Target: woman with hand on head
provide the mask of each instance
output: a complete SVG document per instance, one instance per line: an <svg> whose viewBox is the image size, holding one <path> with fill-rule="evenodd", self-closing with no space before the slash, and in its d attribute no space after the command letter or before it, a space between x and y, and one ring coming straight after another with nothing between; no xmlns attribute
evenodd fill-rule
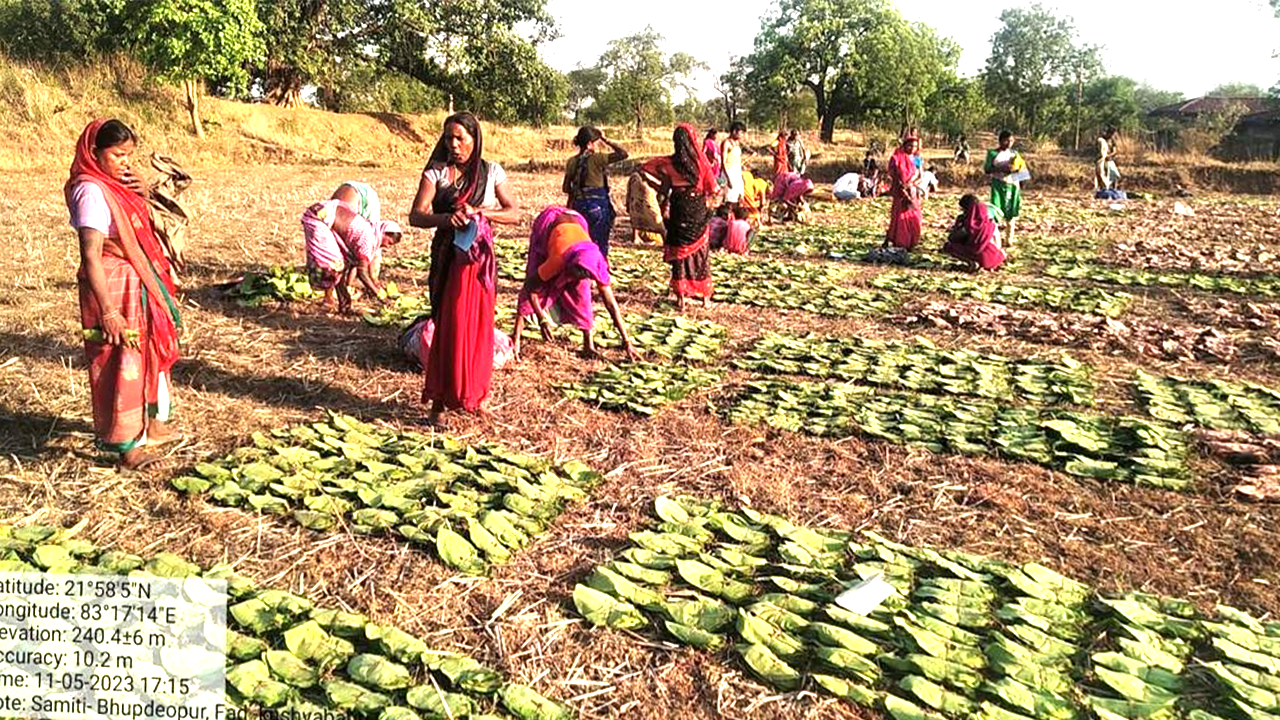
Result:
<svg viewBox="0 0 1280 720"><path fill-rule="evenodd" d="M118 120L95 120L82 131L64 191L65 200L79 237L81 262L77 278L97 445L102 449L119 454L122 467L138 469L159 459L144 448L170 442L180 437L169 428L171 395L170 370L179 357L178 332L181 324L170 265L155 234L141 184L130 168L137 138L131 129Z"/></svg>
<svg viewBox="0 0 1280 720"><path fill-rule="evenodd" d="M573 142L579 149L579 153L568 161L562 186L568 200L568 206L584 217L588 223L591 239L607 258L609 250L609 237L617 215L610 198L608 182L608 167L629 158L627 151L604 136L600 130L593 126L582 126L578 131ZM602 147L607 147L611 152L603 153Z"/></svg>
<svg viewBox="0 0 1280 720"><path fill-rule="evenodd" d="M493 367L494 317L496 286L496 261L491 223L518 224L521 213L510 193L505 171L496 163L484 160L481 125L471 112L460 112L446 118L442 133L423 172L409 218L413 227L434 228L428 282L435 333L426 366L423 401L432 403L428 421L436 425L443 410L452 409L480 412L489 390Z"/></svg>

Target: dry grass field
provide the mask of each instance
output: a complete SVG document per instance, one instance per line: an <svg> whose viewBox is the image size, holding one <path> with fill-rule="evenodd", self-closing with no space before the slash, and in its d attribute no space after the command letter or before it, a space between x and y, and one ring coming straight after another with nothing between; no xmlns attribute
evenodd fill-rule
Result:
<svg viewBox="0 0 1280 720"><path fill-rule="evenodd" d="M1093 367L1102 411L1136 413L1124 385L1135 368L1193 378L1247 379L1280 387L1280 358L1274 346L1280 307L1262 298L1165 288L1132 288L1133 306L1108 329L1078 314L1023 308L983 324L960 321L992 306L903 292L904 305L888 315L839 318L722 303L688 313L728 327L724 382L644 419L564 399L551 383L576 380L605 364L578 358L575 339L530 343L520 363L496 372L488 417L452 416L448 431L549 457L582 459L606 474L605 483L555 521L549 534L485 578L457 576L433 556L388 539L312 533L288 522L179 496L166 481L185 467L245 444L252 433L341 411L375 422L410 427L422 420L421 377L398 353L394 329L376 328L299 303L240 308L213 288L247 271L302 263L299 214L345 179L364 179L380 190L385 215L404 217L417 184L416 160L385 167L276 165L198 166L186 200L195 213L184 299L184 357L175 372L179 424L187 437L154 472L118 474L94 452L75 295L76 247L61 199L62 172L34 170L0 176L0 199L10 251L0 257L0 514L12 522L84 523L86 537L137 552L171 550L203 562L230 560L248 576L350 608L417 633L437 647L462 650L574 707L584 717L874 718L873 713L810 691L777 695L716 655L586 625L569 600L573 586L644 524L655 496L680 492L768 510L814 526L876 531L894 540L1043 564L1108 591L1142 590L1188 598L1207 608L1222 601L1263 616L1280 614L1280 505L1244 502L1231 492L1241 472L1200 454L1193 460L1194 486L1184 493L1085 479L1027 464L933 453L860 437L830 439L726 422L713 410L748 373L727 366L766 331L898 339L920 335L937 344L1021 357L1055 357L1064 350ZM1276 273L1280 267L1280 202L1265 197L1203 196L1188 201L1196 216L1175 216L1172 199L1129 203L1122 212L1080 197L1032 191L1015 260L1096 247L1106 263L1144 267L1186 266L1211 274ZM866 239L880 235L888 213L882 201L851 209L824 208L812 220ZM558 175L515 172L511 182L528 215L558 198ZM926 243L936 250L960 189L946 187L926 208ZM671 309L649 291L620 292L624 310L639 314ZM426 274L393 267L387 273L406 292L423 293ZM1068 285L1088 282L1045 278L1031 261L1001 275ZM850 262L849 285L864 285L884 268ZM415 231L394 253L403 257L425 251L430 237ZM498 305L514 305L514 284L503 280ZM523 242L528 222L504 235Z"/></svg>

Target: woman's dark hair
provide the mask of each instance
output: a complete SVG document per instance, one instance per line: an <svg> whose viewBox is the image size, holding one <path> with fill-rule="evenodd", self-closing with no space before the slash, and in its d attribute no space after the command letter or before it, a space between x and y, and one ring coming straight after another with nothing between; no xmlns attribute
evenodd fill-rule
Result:
<svg viewBox="0 0 1280 720"><path fill-rule="evenodd" d="M1008 130L1003 130L999 133L998 140L1002 142L1009 139L1012 137L1012 132Z"/></svg>
<svg viewBox="0 0 1280 720"><path fill-rule="evenodd" d="M746 125L741 121L734 121L730 126L729 133L739 132L745 132L747 129Z"/></svg>
<svg viewBox="0 0 1280 720"><path fill-rule="evenodd" d="M459 205L476 201L477 188L480 195L477 202L482 202L488 178L488 165L483 159L483 144L481 127L477 118L467 110L450 115L444 122L441 135L432 153L430 160L432 164L448 164L450 160L447 132L450 125L459 125L473 138L473 150L462 170L463 176L463 184L458 190L455 203Z"/></svg>
<svg viewBox="0 0 1280 720"><path fill-rule="evenodd" d="M578 130L573 141L574 145L579 148L580 151L584 151L590 143L602 138L603 134L599 129L593 126L581 126Z"/></svg>
<svg viewBox="0 0 1280 720"><path fill-rule="evenodd" d="M713 127L709 127L706 132L705 139L714 139L718 132L717 128Z"/></svg>
<svg viewBox="0 0 1280 720"><path fill-rule="evenodd" d="M677 126L673 134L674 151L672 157L673 163L678 172L695 187L698 185L700 177L700 167L697 156L701 151L696 144L696 140L682 127Z"/></svg>
<svg viewBox="0 0 1280 720"><path fill-rule="evenodd" d="M970 193L962 196L959 200L959 204L962 210L967 211L973 207L979 200L976 195Z"/></svg>
<svg viewBox="0 0 1280 720"><path fill-rule="evenodd" d="M137 136L129 127L119 120L115 119L106 120L99 128L94 141L94 150L101 151L121 145L127 142L137 142Z"/></svg>

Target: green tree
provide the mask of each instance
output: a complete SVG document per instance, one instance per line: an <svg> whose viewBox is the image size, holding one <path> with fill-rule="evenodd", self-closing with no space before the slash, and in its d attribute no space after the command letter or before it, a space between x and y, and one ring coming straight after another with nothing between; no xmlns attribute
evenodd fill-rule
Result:
<svg viewBox="0 0 1280 720"><path fill-rule="evenodd" d="M583 67L579 66L565 75L568 86L566 97L566 113L572 117L575 124L581 124L584 120L584 115L589 107L596 101L607 78L606 73L597 66Z"/></svg>
<svg viewBox="0 0 1280 720"><path fill-rule="evenodd" d="M1144 111L1138 99L1138 83L1131 78L1120 76L1110 76L1094 80L1085 86L1083 94L1083 105L1085 112L1083 119L1085 127L1096 128L1115 127L1123 132L1130 133L1137 131L1142 125Z"/></svg>
<svg viewBox="0 0 1280 720"><path fill-rule="evenodd" d="M918 123L924 115L928 99L953 78L960 53L960 47L950 39L939 37L932 28L926 25L903 23L895 32L879 33L871 37L870 56L876 58L874 72L864 74L861 84L865 107L856 119L874 119L887 126L897 125L903 129Z"/></svg>
<svg viewBox="0 0 1280 720"><path fill-rule="evenodd" d="M1183 101L1185 97L1181 92L1164 90L1155 87L1147 83L1141 83L1134 90L1135 99L1141 109L1145 113L1160 107Z"/></svg>
<svg viewBox="0 0 1280 720"><path fill-rule="evenodd" d="M380 63L443 93L451 111L456 103L465 103L472 111L495 120L543 122L560 113L567 90L563 77L544 63L537 52L538 44L555 37L554 21L546 9L546 0L452 0L443 3L430 0L371 0L370 17L374 18L364 41L375 49Z"/></svg>
<svg viewBox="0 0 1280 720"><path fill-rule="evenodd" d="M986 97L981 79L953 76L943 80L939 88L927 99L924 126L953 137L963 134L969 135L986 125L993 111Z"/></svg>
<svg viewBox="0 0 1280 720"><path fill-rule="evenodd" d="M823 141L831 142L838 118L856 122L872 118L916 117L958 55L955 45L938 37L930 27L908 24L886 0L778 0L765 15L749 63L753 99L769 102L769 98L790 98L802 86L811 94Z"/></svg>
<svg viewBox="0 0 1280 720"><path fill-rule="evenodd" d="M1205 93L1206 97L1234 98L1255 97L1261 97L1266 94L1264 90L1256 84L1244 82L1230 82L1220 84Z"/></svg>
<svg viewBox="0 0 1280 720"><path fill-rule="evenodd" d="M999 15L1003 26L993 35L991 53L986 64L984 75L987 90L997 106L997 114L1002 122L1032 137L1038 137L1045 129L1045 121L1063 99L1062 84L1072 83L1079 87L1086 79L1083 72L1086 56L1077 45L1074 22L1071 18L1058 16L1038 3L1031 6L1006 9Z"/></svg>
<svg viewBox="0 0 1280 720"><path fill-rule="evenodd" d="M132 22L139 3L135 0L0 0L0 48L11 57L59 66L84 62L88 58L122 50L133 32Z"/></svg>
<svg viewBox="0 0 1280 720"><path fill-rule="evenodd" d="M370 5L359 0L261 0L255 5L267 39L262 65L254 72L261 84L264 97L273 104L290 107L298 105L301 100L301 90L306 85L331 86L341 75L362 75L357 66L371 64L363 47L363 28L372 20L365 14Z"/></svg>
<svg viewBox="0 0 1280 720"><path fill-rule="evenodd" d="M716 106L719 111L716 123L722 119L726 128L739 119L739 115L750 100L748 78L750 69L745 59L737 56L730 59L729 68L716 79L714 87L718 95Z"/></svg>
<svg viewBox="0 0 1280 720"><path fill-rule="evenodd" d="M484 43L469 43L462 53L465 63L465 72L456 73L451 86L456 100L481 116L504 123L525 122L536 125L545 125L560 116L569 88L563 74L543 62L534 45L511 31L495 31Z"/></svg>
<svg viewBox="0 0 1280 720"><path fill-rule="evenodd" d="M205 137L199 112L199 98L202 82L216 78L234 88L245 88L249 77L248 67L262 56L264 49L261 24L256 15L253 0L156 0L147 5L139 19L138 46L142 60L152 68L161 80L182 82L186 90L187 108L195 134L200 138Z"/></svg>
<svg viewBox="0 0 1280 720"><path fill-rule="evenodd" d="M706 66L689 55L678 52L668 56L660 49L664 38L650 26L636 34L613 40L599 59L597 66L606 76L597 101L606 117L616 121L633 121L638 135L646 121L667 120L672 116L673 89L680 88L689 96L688 78L693 72Z"/></svg>

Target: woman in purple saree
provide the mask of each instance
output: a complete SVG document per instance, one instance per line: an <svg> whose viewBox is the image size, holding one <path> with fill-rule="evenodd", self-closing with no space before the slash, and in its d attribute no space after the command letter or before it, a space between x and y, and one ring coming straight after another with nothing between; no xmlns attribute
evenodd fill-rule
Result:
<svg viewBox="0 0 1280 720"><path fill-rule="evenodd" d="M520 290L513 338L515 355L518 360L525 321L529 315L536 316L543 338L549 340L553 338L551 313L555 313L557 322L579 328L583 336L583 356L600 357L593 340L594 318L591 287L594 283L621 338L625 352L633 360L638 359L611 288L608 261L589 235L587 220L580 214L561 206L550 206L539 214L532 225L524 285Z"/></svg>

